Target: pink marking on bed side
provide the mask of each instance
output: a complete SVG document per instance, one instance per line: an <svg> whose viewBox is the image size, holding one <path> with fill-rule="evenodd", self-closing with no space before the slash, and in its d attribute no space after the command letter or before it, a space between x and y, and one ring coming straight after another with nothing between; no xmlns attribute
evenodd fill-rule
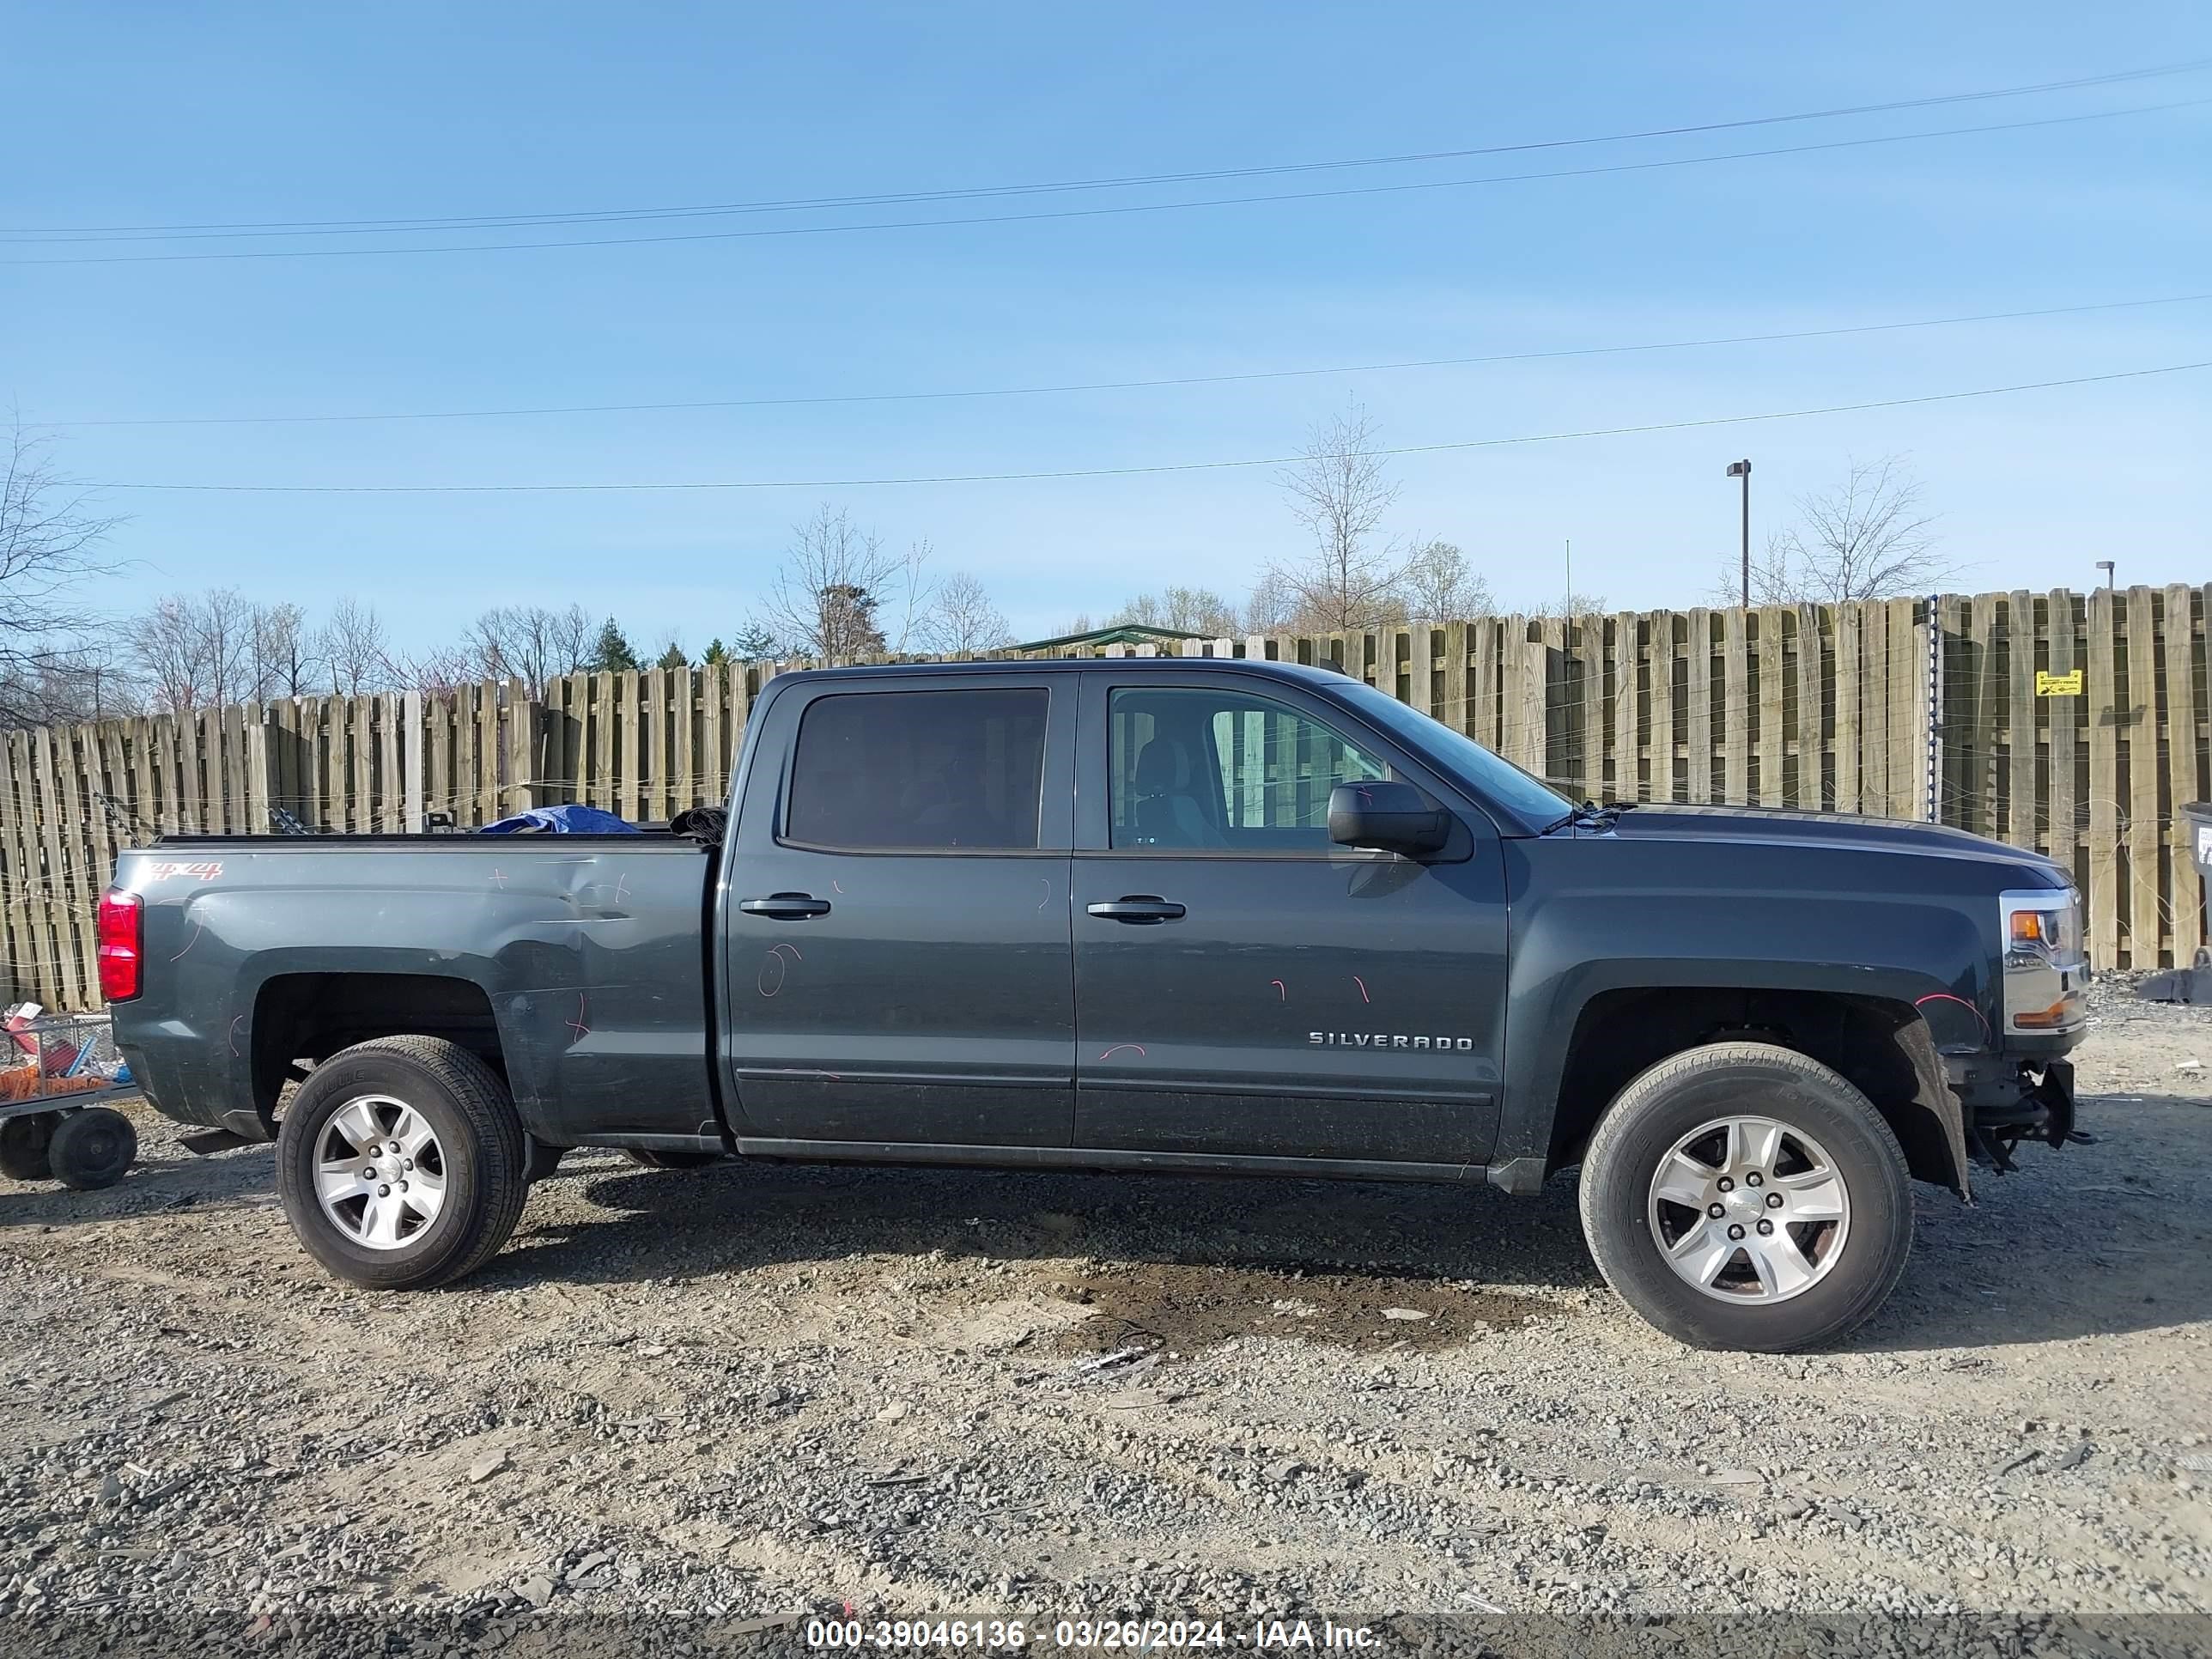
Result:
<svg viewBox="0 0 2212 1659"><path fill-rule="evenodd" d="M1279 1000L1286 1001L1286 988L1284 981L1279 979L1271 980L1270 983L1279 991Z"/></svg>
<svg viewBox="0 0 2212 1659"><path fill-rule="evenodd" d="M1352 975L1355 983L1358 988L1363 999L1363 1002L1371 1004L1371 997L1369 994L1368 990L1360 976L1356 974Z"/></svg>
<svg viewBox="0 0 2212 1659"><path fill-rule="evenodd" d="M574 1020L564 1022L567 1026L576 1033L579 1040L591 1032L586 1022L586 996L584 993L579 992L579 1013Z"/></svg>
<svg viewBox="0 0 2212 1659"><path fill-rule="evenodd" d="M1133 1048L1141 1056L1146 1056L1146 1051L1141 1044L1131 1042L1113 1045L1098 1057L1102 1060L1109 1058L1111 1054L1123 1048Z"/></svg>

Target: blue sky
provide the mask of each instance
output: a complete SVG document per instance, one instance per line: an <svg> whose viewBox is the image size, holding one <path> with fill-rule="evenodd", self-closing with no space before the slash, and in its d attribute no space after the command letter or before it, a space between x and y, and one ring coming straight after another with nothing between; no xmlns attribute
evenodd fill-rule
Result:
<svg viewBox="0 0 2212 1659"><path fill-rule="evenodd" d="M532 252L0 266L0 394L29 422L842 395L1182 376L1779 331L2212 291L2212 105L2102 121L1599 176L1094 218ZM2033 83L2212 56L2201 5L1699 7L1254 6L29 6L0 11L9 58L0 224L41 228L454 216L890 192L1285 163L1571 137ZM79 477L123 482L396 484L860 477L1127 466L1278 455L1352 397L1402 446L1902 398L2212 359L2212 303L1799 342L1175 388L970 400L350 424L63 428L62 460ZM170 589L226 585L319 608L349 592L377 600L408 645L444 639L488 604L577 599L652 637L732 632L763 586L790 525L823 498L984 580L1024 635L1172 580L1237 592L1298 533L1265 468L1082 479L795 491L393 496L120 493L117 551L142 562L93 602L121 610ZM1404 458L1391 529L1459 541L1508 605L1553 592L1571 537L1577 587L1637 607L1700 599L1736 534L1728 460L1752 455L1760 532L1857 456L1909 453L1970 588L2090 585L2107 556L2127 582L2212 579L2212 374L2203 372L1905 410ZM2212 73L2060 94L1570 151L1075 197L744 220L815 224L1438 179L1708 154L2212 98ZM330 246L267 239L0 247L5 259ZM730 228L697 221L519 234L526 240Z"/></svg>

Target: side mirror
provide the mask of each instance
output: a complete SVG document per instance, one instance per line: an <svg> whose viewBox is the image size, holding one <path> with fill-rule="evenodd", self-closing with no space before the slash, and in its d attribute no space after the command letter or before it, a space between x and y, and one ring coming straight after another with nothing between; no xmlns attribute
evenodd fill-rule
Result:
<svg viewBox="0 0 2212 1659"><path fill-rule="evenodd" d="M1340 784L1332 788L1327 821L1331 841L1340 845L1416 855L1442 851L1449 840L1451 819L1443 809L1432 805L1419 790L1402 781L1376 781L1371 782Z"/></svg>

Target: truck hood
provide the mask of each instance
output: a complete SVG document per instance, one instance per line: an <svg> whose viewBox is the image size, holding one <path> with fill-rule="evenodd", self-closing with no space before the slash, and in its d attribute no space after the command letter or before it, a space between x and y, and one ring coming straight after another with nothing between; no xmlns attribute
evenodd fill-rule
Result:
<svg viewBox="0 0 2212 1659"><path fill-rule="evenodd" d="M1642 805L1621 814L1610 832L1622 839L1745 842L1778 846L1811 846L1957 858L1983 859L2041 866L2058 883L2067 879L2059 867L2041 854L1946 826L1856 815L1769 808L1658 805Z"/></svg>

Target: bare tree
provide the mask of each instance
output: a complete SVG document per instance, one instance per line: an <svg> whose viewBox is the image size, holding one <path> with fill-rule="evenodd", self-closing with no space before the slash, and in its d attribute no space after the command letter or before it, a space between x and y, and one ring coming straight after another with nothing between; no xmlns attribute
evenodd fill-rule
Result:
<svg viewBox="0 0 2212 1659"><path fill-rule="evenodd" d="M1408 617L1431 622L1469 619L1490 614L1493 607L1491 592L1484 578L1474 570L1470 559L1458 545L1439 538L1417 539L1401 580L1400 594Z"/></svg>
<svg viewBox="0 0 2212 1659"><path fill-rule="evenodd" d="M1158 594L1142 593L1129 600L1109 618L1109 623L1131 623L1218 638L1232 635L1239 631L1241 619L1237 607L1218 592L1201 587L1170 586Z"/></svg>
<svg viewBox="0 0 2212 1659"><path fill-rule="evenodd" d="M1273 570L1263 570L1249 590L1240 618L1242 632L1248 635L1264 635L1292 631L1297 625L1297 599Z"/></svg>
<svg viewBox="0 0 2212 1659"><path fill-rule="evenodd" d="M1377 453L1379 430L1364 408L1354 405L1313 427L1299 459L1279 477L1294 515L1310 534L1314 549L1304 560L1270 566L1266 576L1290 601L1297 625L1319 632L1355 629L1404 614L1398 590L1407 562L1392 550L1376 546L1373 538L1400 492Z"/></svg>
<svg viewBox="0 0 2212 1659"><path fill-rule="evenodd" d="M395 678L395 667L385 625L373 606L349 597L340 600L333 608L329 619L316 635L316 651L326 667L335 695L356 696L389 689Z"/></svg>
<svg viewBox="0 0 2212 1659"><path fill-rule="evenodd" d="M1602 612L1606 607L1606 597L1602 594L1578 592L1571 592L1540 600L1528 607L1526 614L1533 617L1552 617L1571 618Z"/></svg>
<svg viewBox="0 0 2212 1659"><path fill-rule="evenodd" d="M262 636L262 611L234 588L165 596L127 627L139 672L157 706L177 712L219 708L259 696L263 664L257 649Z"/></svg>
<svg viewBox="0 0 2212 1659"><path fill-rule="evenodd" d="M474 683L478 679L477 659L468 648L459 645L443 647L391 662L391 678L398 686L437 696L452 696L462 687Z"/></svg>
<svg viewBox="0 0 2212 1659"><path fill-rule="evenodd" d="M308 695L319 677L319 662L311 652L304 611L294 603L253 606L249 625L253 696L259 699Z"/></svg>
<svg viewBox="0 0 2212 1659"><path fill-rule="evenodd" d="M78 675L88 673L97 702L98 665L86 656L83 646L56 626L79 583L114 568L98 557L98 550L121 520L93 512L89 493L61 476L51 463L46 439L17 424L5 442L0 483L0 723L30 724L69 710L79 696Z"/></svg>
<svg viewBox="0 0 2212 1659"><path fill-rule="evenodd" d="M53 659L31 666L0 670L0 728L116 720L143 712L146 704L134 666L111 633L94 629L53 643Z"/></svg>
<svg viewBox="0 0 2212 1659"><path fill-rule="evenodd" d="M599 627L580 605L573 604L558 611L541 605L495 607L479 615L466 631L461 649L469 656L474 678L490 679L521 678L537 696L550 681L580 671L592 660Z"/></svg>
<svg viewBox="0 0 2212 1659"><path fill-rule="evenodd" d="M1960 567L1936 551L1936 514L1924 508L1923 486L1901 455L1868 462L1851 460L1842 484L1830 491L1799 497L1796 504L1803 525L1773 534L1752 570L1752 599L1758 604L1833 603L1935 591L1959 575ZM1738 589L1730 583L1727 597L1735 600Z"/></svg>
<svg viewBox="0 0 2212 1659"><path fill-rule="evenodd" d="M811 519L793 527L793 542L770 586L761 619L793 653L839 660L904 650L930 596L922 568L930 553L927 543L915 544L903 556L887 551L878 533L855 525L848 511L823 503Z"/></svg>
<svg viewBox="0 0 2212 1659"><path fill-rule="evenodd" d="M938 586L922 634L930 648L945 653L991 650L1015 642L1006 617L994 605L981 580L969 572L951 573Z"/></svg>

